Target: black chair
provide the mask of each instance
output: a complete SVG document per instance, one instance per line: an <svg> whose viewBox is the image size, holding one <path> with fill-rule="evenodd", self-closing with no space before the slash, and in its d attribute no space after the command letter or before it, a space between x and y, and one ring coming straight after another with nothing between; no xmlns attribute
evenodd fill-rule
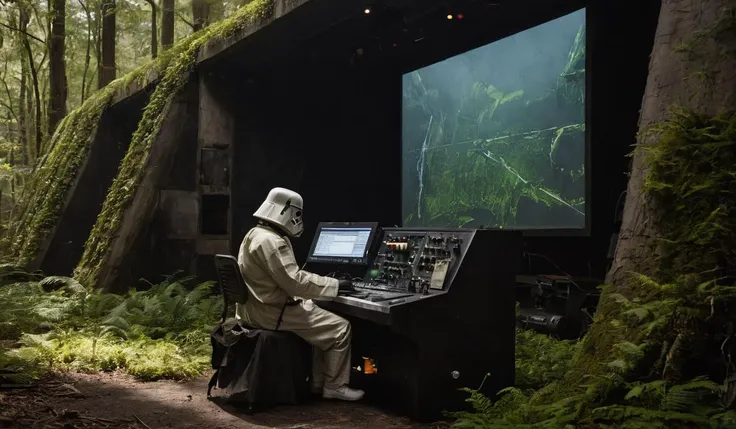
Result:
<svg viewBox="0 0 736 429"><path fill-rule="evenodd" d="M222 322L227 321L229 306L233 304L245 304L248 298L247 289L238 265L236 258L230 255L224 255L218 254L214 257L218 280L224 303L222 317Z"/></svg>
<svg viewBox="0 0 736 429"><path fill-rule="evenodd" d="M228 318L229 308L235 304L246 304L248 297L248 291L236 260L233 256L217 254L214 258L224 305L221 322L212 334L213 355L212 360L213 369L217 370L210 381L209 391L215 385L220 388L234 387L237 391L233 392L231 399L246 402L248 412L253 412L279 404L294 404L302 402L309 396L308 380L311 373L311 347L302 339L290 332L257 329L245 325L243 321Z"/></svg>

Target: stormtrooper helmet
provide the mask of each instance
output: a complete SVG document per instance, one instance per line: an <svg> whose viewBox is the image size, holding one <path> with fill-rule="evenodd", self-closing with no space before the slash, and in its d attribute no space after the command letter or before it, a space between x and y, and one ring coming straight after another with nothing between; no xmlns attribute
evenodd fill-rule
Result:
<svg viewBox="0 0 736 429"><path fill-rule="evenodd" d="M288 189L278 187L271 190L265 200L259 208L254 214L255 218L271 223L279 227L292 237L299 237L303 231L302 215L303 207L303 198L297 193Z"/></svg>

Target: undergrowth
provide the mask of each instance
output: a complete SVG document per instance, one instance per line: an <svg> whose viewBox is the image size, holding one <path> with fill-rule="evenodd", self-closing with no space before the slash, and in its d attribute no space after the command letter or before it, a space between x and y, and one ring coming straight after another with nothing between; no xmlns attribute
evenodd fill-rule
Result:
<svg viewBox="0 0 736 429"><path fill-rule="evenodd" d="M76 280L64 277L33 278L31 273L24 282L7 282L2 272L13 274L13 281L24 272L16 267L0 266L0 308L5 309L0 314L0 340L14 346L0 354L0 380L24 382L49 370L89 372L123 370L141 380L153 380L163 378L181 379L198 376L208 369L210 349L209 332L220 314L221 301L209 293L214 283L209 282L192 287L185 286L192 278L171 277L145 291L132 290L126 295L89 292Z"/></svg>
<svg viewBox="0 0 736 429"><path fill-rule="evenodd" d="M516 386L528 389L536 389L564 376L570 369L571 360L580 346L580 342L569 340L559 340L534 331L517 328L515 346L515 382Z"/></svg>

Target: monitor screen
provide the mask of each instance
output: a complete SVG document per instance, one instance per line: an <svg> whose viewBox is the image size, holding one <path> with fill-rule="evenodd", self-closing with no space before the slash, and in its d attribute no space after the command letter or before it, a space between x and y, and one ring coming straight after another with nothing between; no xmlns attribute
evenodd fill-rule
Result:
<svg viewBox="0 0 736 429"><path fill-rule="evenodd" d="M308 262L319 262L361 264L367 264L371 244L378 224L330 223L321 223L318 227L308 258Z"/></svg>
<svg viewBox="0 0 736 429"><path fill-rule="evenodd" d="M531 230L584 230L586 226L586 15L583 9L573 13L404 75L402 89L402 209L404 227L488 227Z"/></svg>

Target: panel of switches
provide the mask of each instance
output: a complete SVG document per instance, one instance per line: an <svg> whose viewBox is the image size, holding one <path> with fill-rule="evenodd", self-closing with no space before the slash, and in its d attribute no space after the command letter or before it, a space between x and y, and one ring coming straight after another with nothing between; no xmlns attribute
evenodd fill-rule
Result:
<svg viewBox="0 0 736 429"><path fill-rule="evenodd" d="M463 231L449 232L433 232L409 230L405 231L390 230L385 232L382 241L372 265L365 277L364 282L374 289L424 294L429 294L432 277L439 262L443 261L451 267L457 259L461 257L464 242L468 233Z"/></svg>

